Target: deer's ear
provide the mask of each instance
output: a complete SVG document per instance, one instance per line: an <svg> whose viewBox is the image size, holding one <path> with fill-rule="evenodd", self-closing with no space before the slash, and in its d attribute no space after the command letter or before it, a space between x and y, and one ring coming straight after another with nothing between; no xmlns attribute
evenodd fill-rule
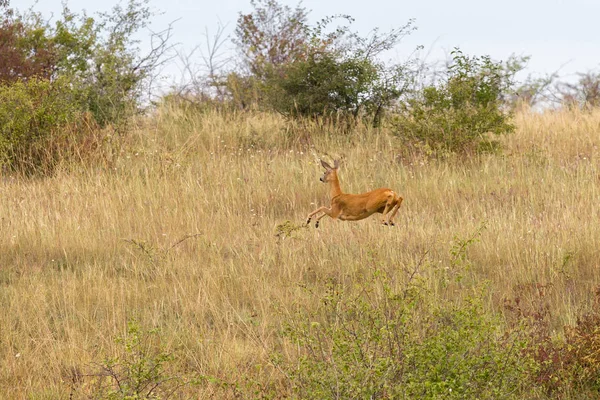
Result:
<svg viewBox="0 0 600 400"><path fill-rule="evenodd" d="M338 169L340 165L340 160L334 160L334 169Z"/></svg>
<svg viewBox="0 0 600 400"><path fill-rule="evenodd" d="M330 170L333 169L328 163L322 160L321 159L321 164L326 170Z"/></svg>

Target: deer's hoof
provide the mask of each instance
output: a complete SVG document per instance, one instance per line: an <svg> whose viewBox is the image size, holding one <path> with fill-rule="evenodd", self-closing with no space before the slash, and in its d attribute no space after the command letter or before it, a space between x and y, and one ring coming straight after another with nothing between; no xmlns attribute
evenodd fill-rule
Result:
<svg viewBox="0 0 600 400"><path fill-rule="evenodd" d="M319 221L317 221L315 225L315 228L318 228L319 226Z"/></svg>
<svg viewBox="0 0 600 400"><path fill-rule="evenodd" d="M311 218L308 218L306 222L306 225L309 225L311 221Z"/></svg>

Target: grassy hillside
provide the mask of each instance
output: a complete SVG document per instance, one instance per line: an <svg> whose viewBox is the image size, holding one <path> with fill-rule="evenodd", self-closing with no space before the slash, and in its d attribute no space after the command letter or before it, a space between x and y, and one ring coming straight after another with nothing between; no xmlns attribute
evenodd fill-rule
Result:
<svg viewBox="0 0 600 400"><path fill-rule="evenodd" d="M415 267L429 299L443 300L480 290L484 283L483 307L488 313L506 314L506 299L548 306L553 337L561 338L564 325L571 325L593 303L594 291L600 284L599 266L600 252L600 155L600 111L585 113L573 111L517 114L516 133L503 139L504 149L500 154L460 158L433 159L407 151L390 133L360 128L352 134L343 134L326 125L290 123L273 114L218 114L163 108L133 129L114 160L104 166L65 167L52 177L41 179L0 178L0 398L80 398L94 392L96 364L119 353L122 346L114 340L127 332L127 322L135 319L143 330L158 328L161 347L173 356L167 374L184 377L202 375L219 379L184 386L178 393L195 398L247 396L244 384L269 386L282 395L291 389L288 379L272 360L274 352L292 361L298 348L280 335L283 325L296 310L316 310L331 281L351 294L375 270L388 274L392 287L403 288ZM343 190L353 193L387 185L405 197L394 228L380 226L376 217L353 223L322 219L319 229L301 227L308 213L328 201L328 189L320 181L319 158L342 158L340 177Z"/></svg>

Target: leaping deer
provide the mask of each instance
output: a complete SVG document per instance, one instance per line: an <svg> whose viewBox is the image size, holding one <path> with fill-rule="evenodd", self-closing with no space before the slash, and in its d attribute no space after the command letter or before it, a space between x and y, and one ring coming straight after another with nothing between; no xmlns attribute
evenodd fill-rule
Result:
<svg viewBox="0 0 600 400"><path fill-rule="evenodd" d="M325 174L320 178L320 182L329 183L330 187L331 207L322 206L308 215L307 225L310 224L312 217L321 212L324 213L317 217L315 223L315 227L318 228L320 219L327 215L334 219L338 219L344 221L355 221L364 219L377 212L382 214L381 222L385 225L395 226L393 220L404 198L387 188L381 188L368 192L360 194L347 194L342 192L337 174L339 167L339 160L334 160L334 166L332 167L325 161L321 160L321 164L325 169Z"/></svg>

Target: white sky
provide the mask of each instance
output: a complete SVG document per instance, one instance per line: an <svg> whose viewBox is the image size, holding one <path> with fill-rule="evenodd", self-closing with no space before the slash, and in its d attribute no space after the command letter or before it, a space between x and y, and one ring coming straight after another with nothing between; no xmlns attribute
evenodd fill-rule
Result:
<svg viewBox="0 0 600 400"><path fill-rule="evenodd" d="M418 29L398 46L398 56L401 60L418 45L424 45L429 54L428 61L442 60L456 45L467 55L488 55L497 60L505 60L510 54L531 55L528 71L537 75L559 71L561 76L571 80L576 72L586 72L600 67L600 0L415 0L409 1L395 0L305 0L301 4L310 11L311 23L332 14L348 14L356 19L354 27L363 34L376 26L385 31L404 24L409 18L415 18ZM188 50L205 43L203 36L207 27L210 33L215 31L219 20L228 26L228 32L233 32L239 11L251 11L250 0L151 0L151 6L164 13L154 19L153 30L162 30L169 22L179 19L175 24L173 40ZM107 11L118 1L114 0L68 0L69 9L78 12L84 9L91 13L98 11ZM58 15L61 10L61 0L38 0L35 9L48 16L52 13ZM36 0L11 0L11 6L22 11L32 6ZM298 2L290 0L279 1L294 7ZM177 69L173 66L168 72L177 75Z"/></svg>

